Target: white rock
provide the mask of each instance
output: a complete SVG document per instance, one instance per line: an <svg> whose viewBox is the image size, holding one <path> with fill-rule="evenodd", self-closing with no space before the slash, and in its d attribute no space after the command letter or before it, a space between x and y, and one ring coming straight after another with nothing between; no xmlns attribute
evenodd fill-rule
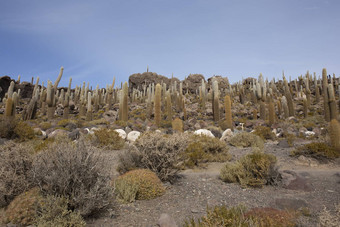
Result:
<svg viewBox="0 0 340 227"><path fill-rule="evenodd" d="M157 133L163 133L161 131L157 129L157 130L154 131Z"/></svg>
<svg viewBox="0 0 340 227"><path fill-rule="evenodd" d="M315 135L315 132L311 131L306 131L305 134L306 137L311 137Z"/></svg>
<svg viewBox="0 0 340 227"><path fill-rule="evenodd" d="M127 140L131 142L135 142L139 137L141 134L139 131L132 131L130 132L129 132L127 136Z"/></svg>
<svg viewBox="0 0 340 227"><path fill-rule="evenodd" d="M226 129L222 134L221 138L219 139L222 141L228 140L229 137L230 139L233 135L233 133L231 129Z"/></svg>
<svg viewBox="0 0 340 227"><path fill-rule="evenodd" d="M196 135L203 135L214 138L215 136L211 133L212 132L206 129L200 129L198 130L197 130L193 133Z"/></svg>
<svg viewBox="0 0 340 227"><path fill-rule="evenodd" d="M125 131L122 129L117 129L113 130L116 131L122 139L126 139L126 135L127 136Z"/></svg>

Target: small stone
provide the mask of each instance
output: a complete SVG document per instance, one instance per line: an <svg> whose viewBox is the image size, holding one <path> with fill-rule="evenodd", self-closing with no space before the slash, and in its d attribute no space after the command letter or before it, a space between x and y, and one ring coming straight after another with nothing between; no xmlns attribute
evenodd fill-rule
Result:
<svg viewBox="0 0 340 227"><path fill-rule="evenodd" d="M197 130L193 133L196 135L203 135L214 138L215 136L211 133L212 132L206 129L200 129L198 130Z"/></svg>
<svg viewBox="0 0 340 227"><path fill-rule="evenodd" d="M126 132L122 129L117 129L113 130L116 131L122 139L125 139L127 135L126 136Z"/></svg>

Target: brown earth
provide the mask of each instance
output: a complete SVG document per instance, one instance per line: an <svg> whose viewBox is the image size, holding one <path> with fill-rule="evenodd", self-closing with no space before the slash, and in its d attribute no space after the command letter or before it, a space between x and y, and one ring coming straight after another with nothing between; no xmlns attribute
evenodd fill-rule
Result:
<svg viewBox="0 0 340 227"><path fill-rule="evenodd" d="M305 216L301 215L299 218L299 226L317 226L317 220L319 212L325 207L330 210L334 209L334 205L340 203L340 161L338 160L325 164L321 164L314 160L306 158L294 158L289 156L289 151L294 148L282 148L278 146L276 142L268 142L265 147L265 152L273 154L277 157L279 170L281 172L288 169L287 173L298 175L289 185L271 186L265 186L262 188L243 188L237 184L224 183L218 178L220 170L223 166L223 163L209 163L205 168L185 170L180 173L181 178L174 185L166 184L167 190L164 196L151 200L139 201L129 204L117 204L111 211L104 214L100 217L92 220L88 220L88 226L142 226L140 227L157 226L158 220L162 213L167 213L175 220L178 226L182 226L185 220L189 218L198 218L206 214L206 208L218 205L224 205L229 207L244 204L247 208L262 207L269 207L281 209L297 210L301 208L310 212L310 216ZM251 148L239 148L231 147L230 152L233 156L233 162L242 156L251 152ZM113 161L116 160L117 153L113 154L108 152L104 154Z"/></svg>

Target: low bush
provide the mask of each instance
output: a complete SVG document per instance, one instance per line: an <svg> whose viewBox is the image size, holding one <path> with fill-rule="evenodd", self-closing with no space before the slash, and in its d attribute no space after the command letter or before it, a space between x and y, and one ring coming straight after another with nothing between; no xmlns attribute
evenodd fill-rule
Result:
<svg viewBox="0 0 340 227"><path fill-rule="evenodd" d="M218 139L202 135L195 135L189 140L191 141L183 154L184 158L184 164L189 167L197 166L199 163L208 162L223 162L228 160L232 157L228 154L228 149L226 143Z"/></svg>
<svg viewBox="0 0 340 227"><path fill-rule="evenodd" d="M268 154L262 152L256 151L243 157L235 163L227 163L221 171L220 178L224 181L228 183L240 183L242 187L248 186L255 187L260 187L266 184L276 184L279 179L280 181L280 176L275 166L276 162L276 158L274 155Z"/></svg>
<svg viewBox="0 0 340 227"><path fill-rule="evenodd" d="M144 134L135 141L135 147L130 147L132 150L136 149L140 155L140 162L136 163L136 167L148 169L156 173L159 178L163 181L168 181L173 182L175 179L180 168L181 160L181 155L185 150L188 143L189 135L180 133L182 134L163 135L162 133L154 132L149 132Z"/></svg>
<svg viewBox="0 0 340 227"><path fill-rule="evenodd" d="M32 185L31 173L33 160L31 153L33 153L33 149L28 145L16 144L12 142L8 142L0 147L0 207L3 207L9 204L14 198L16 196L29 189Z"/></svg>
<svg viewBox="0 0 340 227"><path fill-rule="evenodd" d="M74 144L67 142L62 142L54 143L46 150L37 154L33 164L33 170L35 183L48 195L61 196L69 199L69 208L78 212L84 217L88 216L96 212L109 206L112 201L112 189L110 185L110 179L108 171L110 165L100 156L96 153L94 148L81 140Z"/></svg>
<svg viewBox="0 0 340 227"><path fill-rule="evenodd" d="M229 141L229 142L232 146L239 147L253 147L262 149L264 146L264 141L258 136L254 134L247 132L242 132L234 135Z"/></svg>
<svg viewBox="0 0 340 227"><path fill-rule="evenodd" d="M319 213L318 222L320 223L318 223L320 227L336 227L340 226L340 203L335 206L335 210L336 211L332 212L324 207L323 211Z"/></svg>
<svg viewBox="0 0 340 227"><path fill-rule="evenodd" d="M129 147L127 151L119 154L118 157L118 162L117 171L121 174L123 174L127 172L142 166L141 160L142 156L136 148L135 146L131 145L129 145Z"/></svg>
<svg viewBox="0 0 340 227"><path fill-rule="evenodd" d="M13 224L17 224L25 226L33 224L34 221L36 217L36 213L39 205L43 200L43 198L40 192L39 188L34 188L17 196L8 206L5 213L5 221L6 223L10 222Z"/></svg>
<svg viewBox="0 0 340 227"><path fill-rule="evenodd" d="M11 139L15 137L15 135L14 131L16 127L17 123L17 120L14 118L10 118L0 115L0 137L3 138Z"/></svg>
<svg viewBox="0 0 340 227"><path fill-rule="evenodd" d="M160 180L155 173L147 169L137 169L128 172L122 175L115 180L115 190L117 197L125 202L133 202L135 199L140 200L146 200L155 198L164 194L165 189Z"/></svg>
<svg viewBox="0 0 340 227"><path fill-rule="evenodd" d="M33 139L35 136L34 129L25 122L21 121L19 122L18 122L14 130L14 133L15 135L18 139L21 142Z"/></svg>
<svg viewBox="0 0 340 227"><path fill-rule="evenodd" d="M46 131L46 130L51 128L52 126L53 125L49 122L41 122L43 123L39 123L41 124L39 125L41 129L41 130Z"/></svg>
<svg viewBox="0 0 340 227"><path fill-rule="evenodd" d="M113 130L102 128L100 129L95 131L94 134L93 141L95 146L100 147L102 147L108 149L118 150L123 148L125 144L125 141L119 135L119 133Z"/></svg>
<svg viewBox="0 0 340 227"><path fill-rule="evenodd" d="M241 227L250 227L248 226L257 227L291 227L296 226L296 220L297 216L293 213L286 211L278 210L271 208L255 208L247 212L246 208L243 206L239 206L228 208L224 206L215 206L217 207L207 209L207 214L197 220L191 219L185 222L184 227L217 227L215 226L223 227L232 227L236 226Z"/></svg>
<svg viewBox="0 0 340 227"><path fill-rule="evenodd" d="M254 134L259 136L260 137L265 140L275 140L276 138L275 132L274 134L271 129L271 128L264 126L257 126L256 128L255 126Z"/></svg>
<svg viewBox="0 0 340 227"><path fill-rule="evenodd" d="M38 206L36 217L34 221L34 225L38 227L48 227L52 226L59 227L70 226L79 227L86 226L86 222L85 222L80 214L76 212L71 211L68 207L69 201L67 198L48 195L46 198L44 198L42 203Z"/></svg>
<svg viewBox="0 0 340 227"><path fill-rule="evenodd" d="M293 156L298 156L302 155L307 157L311 157L317 159L321 161L326 161L330 159L338 158L340 155L334 148L325 143L321 142L311 142L313 143L306 144L297 148L298 149L293 150L290 155Z"/></svg>

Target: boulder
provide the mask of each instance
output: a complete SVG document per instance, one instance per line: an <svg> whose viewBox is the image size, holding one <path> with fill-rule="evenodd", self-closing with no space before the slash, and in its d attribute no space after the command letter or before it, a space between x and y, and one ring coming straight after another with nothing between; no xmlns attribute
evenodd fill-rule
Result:
<svg viewBox="0 0 340 227"><path fill-rule="evenodd" d="M122 139L126 139L127 135L125 131L122 129L116 129L113 131L116 131Z"/></svg>
<svg viewBox="0 0 340 227"><path fill-rule="evenodd" d="M9 87L12 80L9 76L3 76L1 77L0 78L0 96L1 100L2 100L8 90Z"/></svg>
<svg viewBox="0 0 340 227"><path fill-rule="evenodd" d="M231 129L226 129L222 134L221 138L219 139L222 141L227 141L234 135Z"/></svg>
<svg viewBox="0 0 340 227"><path fill-rule="evenodd" d="M106 111L103 115L104 119L109 122L113 122L117 120L118 114L118 112L113 110L108 110L110 111Z"/></svg>
<svg viewBox="0 0 340 227"><path fill-rule="evenodd" d="M132 131L130 132L129 132L127 136L127 140L131 142L135 142L139 137L141 134L139 131Z"/></svg>
<svg viewBox="0 0 340 227"><path fill-rule="evenodd" d="M200 130L197 130L193 133L196 135L203 135L214 138L216 137L212 134L212 132L206 129L198 129Z"/></svg>

